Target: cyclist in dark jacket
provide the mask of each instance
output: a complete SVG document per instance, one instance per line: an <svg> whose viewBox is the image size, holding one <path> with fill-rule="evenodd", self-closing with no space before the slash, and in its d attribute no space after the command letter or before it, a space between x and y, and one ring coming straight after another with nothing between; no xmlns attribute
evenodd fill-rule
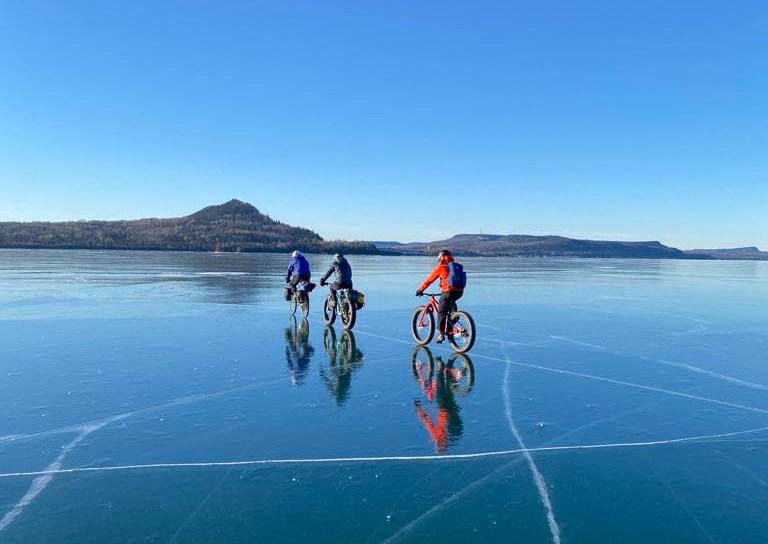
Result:
<svg viewBox="0 0 768 544"><path fill-rule="evenodd" d="M329 287L334 296L334 299L337 300L337 291L340 289L351 289L353 288L351 267L345 257L341 253L334 255L334 259L328 271L320 278L320 286L326 285L326 281L332 273L335 275L335 281L329 285Z"/></svg>
<svg viewBox="0 0 768 544"><path fill-rule="evenodd" d="M448 263L453 262L454 258L449 250L445 249L438 254L438 264L417 290L416 295L420 297L423 293L436 279L440 278L441 295L438 308L438 332L436 340L440 344L444 339L444 333L446 326L447 316L453 308L456 302L463 294L464 290L451 287L448 283L449 270Z"/></svg>
<svg viewBox="0 0 768 544"><path fill-rule="evenodd" d="M285 280L287 284L290 284L292 290L295 294L296 287L300 281L309 281L311 276L311 272L309 264L306 258L297 250L292 253Z"/></svg>

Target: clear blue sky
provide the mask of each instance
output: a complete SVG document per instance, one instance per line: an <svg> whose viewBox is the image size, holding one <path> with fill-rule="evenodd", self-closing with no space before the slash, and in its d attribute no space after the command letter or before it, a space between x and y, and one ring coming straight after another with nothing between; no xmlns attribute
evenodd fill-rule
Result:
<svg viewBox="0 0 768 544"><path fill-rule="evenodd" d="M768 2L756 1L467 1L4 0L0 2L0 220L125 219L180 216L234 198L247 201L277 220L313 229L326 238L390 240L432 240L464 232L550 234L599 239L656 240L681 248L768 245Z"/></svg>

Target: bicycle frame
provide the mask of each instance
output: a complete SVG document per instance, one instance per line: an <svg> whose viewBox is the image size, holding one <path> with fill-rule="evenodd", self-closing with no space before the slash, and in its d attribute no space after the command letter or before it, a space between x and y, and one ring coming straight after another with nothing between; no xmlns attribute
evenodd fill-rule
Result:
<svg viewBox="0 0 768 544"><path fill-rule="evenodd" d="M429 297L429 301L425 304L424 309L420 315L418 325L423 327L427 325L427 319L426 315L430 311L434 312L435 318L437 319L439 315L439 305L436 299L442 293L423 293L423 295ZM452 335L462 332L455 329L455 327L448 329L453 325L450 319L446 319L446 328L442 333ZM449 317L452 311L456 311L457 307L448 311Z"/></svg>
<svg viewBox="0 0 768 544"><path fill-rule="evenodd" d="M331 297L334 301L334 302L338 304L340 300L347 296L348 288L342 288L335 291L329 288L329 293L326 297ZM330 285L327 282L326 285Z"/></svg>
<svg viewBox="0 0 768 544"><path fill-rule="evenodd" d="M348 331L353 328L356 320L357 306L357 302L352 300L349 295L351 288L342 288L335 291L330 288L330 283L325 283L329 288L329 293L326 298L323 307L323 314L326 325L331 326L335 321L337 313L341 317L343 328Z"/></svg>
<svg viewBox="0 0 768 544"><path fill-rule="evenodd" d="M300 297L300 287L303 283L310 284L306 280L302 280L295 286L290 283L286 283L286 288L289 288L291 293L291 297L288 301L291 313L295 313L297 307L301 307L302 314L306 317L309 312L309 302L310 298L309 295L310 291L307 290L303 291L303 297Z"/></svg>

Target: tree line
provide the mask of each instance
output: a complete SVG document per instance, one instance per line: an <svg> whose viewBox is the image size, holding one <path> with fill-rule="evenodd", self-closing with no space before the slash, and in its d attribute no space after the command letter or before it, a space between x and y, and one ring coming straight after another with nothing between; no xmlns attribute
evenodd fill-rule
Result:
<svg viewBox="0 0 768 544"><path fill-rule="evenodd" d="M206 218L202 220L193 216L173 219L144 219L132 221L23 222L0 222L0 247L13 248L55 248L78 249L225 251L290 251L294 249L310 252L378 253L374 245L364 241L326 241L313 231L276 222L265 216Z"/></svg>

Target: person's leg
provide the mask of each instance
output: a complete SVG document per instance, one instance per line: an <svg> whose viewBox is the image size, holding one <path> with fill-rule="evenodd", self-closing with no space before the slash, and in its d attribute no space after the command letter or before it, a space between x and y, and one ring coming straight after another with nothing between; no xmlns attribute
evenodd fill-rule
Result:
<svg viewBox="0 0 768 544"><path fill-rule="evenodd" d="M294 293L297 293L297 285L302 281L309 281L309 277L306 275L296 275L291 278L291 282L290 283L292 287Z"/></svg>
<svg viewBox="0 0 768 544"><path fill-rule="evenodd" d="M335 281L329 285L329 287L333 295L334 303L335 305L338 301L338 291L341 287L339 283Z"/></svg>
<svg viewBox="0 0 768 544"><path fill-rule="evenodd" d="M438 332L437 341L438 343L442 342L446 328L446 323L448 315L453 309L456 301L463 295L463 291L443 291L438 306Z"/></svg>
<svg viewBox="0 0 768 544"><path fill-rule="evenodd" d="M436 342L441 343L444 338L445 325L447 317L453 302L450 291L443 291L440 298L438 306L438 328Z"/></svg>
<svg viewBox="0 0 768 544"><path fill-rule="evenodd" d="M452 302L448 310L448 313L450 313L457 310L456 300L457 302L463 295L464 290L453 290L455 291L451 291L451 300Z"/></svg>

